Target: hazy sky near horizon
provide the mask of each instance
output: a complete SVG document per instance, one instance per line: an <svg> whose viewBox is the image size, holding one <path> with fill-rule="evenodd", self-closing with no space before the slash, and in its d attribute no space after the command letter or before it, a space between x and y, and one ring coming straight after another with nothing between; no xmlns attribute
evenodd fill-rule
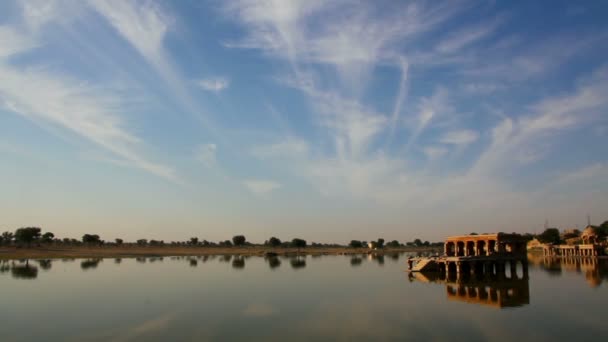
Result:
<svg viewBox="0 0 608 342"><path fill-rule="evenodd" d="M562 228L586 225L587 213L595 224L608 219L608 3L604 1L344 1L340 0L130 1L10 1L0 1L0 230L12 230L21 226L39 226L61 237L97 233L109 241L115 237L184 240L192 236L218 241L240 233L257 242L272 236L327 242L377 238L441 240L445 235L474 232L513 231L540 231L545 220Z"/></svg>

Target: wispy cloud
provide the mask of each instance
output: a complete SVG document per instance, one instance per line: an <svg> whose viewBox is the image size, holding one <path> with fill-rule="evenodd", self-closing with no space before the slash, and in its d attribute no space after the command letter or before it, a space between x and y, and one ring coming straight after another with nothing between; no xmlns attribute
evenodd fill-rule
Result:
<svg viewBox="0 0 608 342"><path fill-rule="evenodd" d="M449 34L446 38L442 40L437 44L436 49L437 50L442 53L453 53L463 48L473 44L491 35L499 26L504 21L500 18L487 23L483 23L473 27L468 27Z"/></svg>
<svg viewBox="0 0 608 342"><path fill-rule="evenodd" d="M448 153L448 149L444 147L438 146L428 146L423 149L424 152L428 159L433 160L437 159L447 154Z"/></svg>
<svg viewBox="0 0 608 342"><path fill-rule="evenodd" d="M479 134L472 130L461 130L457 131L451 131L447 133L439 140L441 143L454 145L463 146L470 144L474 142L479 138Z"/></svg>
<svg viewBox="0 0 608 342"><path fill-rule="evenodd" d="M223 77L216 77L214 78L209 78L203 79L196 81L197 85L204 90L214 92L220 92L228 88L230 84L230 82L227 78Z"/></svg>
<svg viewBox="0 0 608 342"><path fill-rule="evenodd" d="M150 161L139 152L142 142L140 138L128 131L122 118L121 95L122 94L94 87L63 74L52 73L42 68L16 68L1 58L27 51L31 48L39 45L36 31L30 32L22 29L0 26L0 37L11 43L12 51L0 54L0 105L12 112L23 116L43 126L47 125L71 132L101 147L128 162L133 166L174 182L180 182L174 170L168 166ZM52 18L45 16L44 23L50 22ZM39 19L38 24L43 25Z"/></svg>
<svg viewBox="0 0 608 342"><path fill-rule="evenodd" d="M251 154L255 157L260 159L283 158L299 158L304 157L308 154L309 146L307 142L301 139L295 138L289 138L275 143L263 145L262 144L252 147Z"/></svg>
<svg viewBox="0 0 608 342"><path fill-rule="evenodd" d="M280 188L281 184L275 181L269 180L253 179L249 179L242 182L245 187L255 195L266 195Z"/></svg>

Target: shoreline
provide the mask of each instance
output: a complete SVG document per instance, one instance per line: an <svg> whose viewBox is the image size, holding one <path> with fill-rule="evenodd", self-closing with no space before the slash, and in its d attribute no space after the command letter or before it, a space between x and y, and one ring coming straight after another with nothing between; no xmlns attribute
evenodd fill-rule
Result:
<svg viewBox="0 0 608 342"><path fill-rule="evenodd" d="M410 247L388 248L373 250L366 248L334 247L308 247L300 249L294 248L276 248L261 246L235 247L177 247L169 246L161 247L119 246L94 247L76 246L47 246L27 248L0 247L0 260L15 259L54 259L77 258L124 258L147 257L189 256L222 255L264 256L268 253L279 255L343 255L372 254L381 255L394 253L417 252L441 252L443 248L431 247Z"/></svg>

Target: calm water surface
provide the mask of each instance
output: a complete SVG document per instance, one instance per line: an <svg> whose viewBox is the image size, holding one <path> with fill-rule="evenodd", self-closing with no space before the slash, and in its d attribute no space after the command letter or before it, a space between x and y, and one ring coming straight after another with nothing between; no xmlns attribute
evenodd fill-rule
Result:
<svg viewBox="0 0 608 342"><path fill-rule="evenodd" d="M135 341L274 340L400 340L499 341L608 340L608 267L605 260L592 260L587 262L530 260L529 280L467 280L461 283L427 276L408 277L404 255L374 257L366 256L334 256L289 258L233 257L161 258L30 261L26 264L18 261L0 262L0 341Z"/></svg>

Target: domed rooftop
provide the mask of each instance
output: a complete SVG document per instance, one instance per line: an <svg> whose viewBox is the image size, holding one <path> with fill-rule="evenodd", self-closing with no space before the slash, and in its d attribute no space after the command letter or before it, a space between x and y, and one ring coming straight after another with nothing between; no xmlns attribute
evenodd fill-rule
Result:
<svg viewBox="0 0 608 342"><path fill-rule="evenodd" d="M590 225L586 227L581 235L584 244L592 244L597 243L598 235L595 228L594 227Z"/></svg>
<svg viewBox="0 0 608 342"><path fill-rule="evenodd" d="M584 236L588 236L597 235L595 228L592 226L587 226L583 231L581 235Z"/></svg>

